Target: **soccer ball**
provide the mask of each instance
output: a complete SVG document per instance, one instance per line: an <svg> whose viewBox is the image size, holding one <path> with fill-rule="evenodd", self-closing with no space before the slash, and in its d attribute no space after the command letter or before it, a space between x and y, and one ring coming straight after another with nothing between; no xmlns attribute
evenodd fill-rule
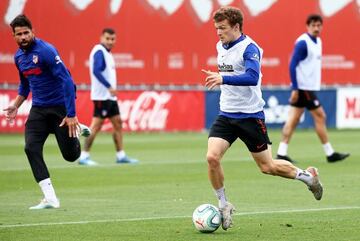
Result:
<svg viewBox="0 0 360 241"><path fill-rule="evenodd" d="M209 233L213 232L218 229L221 223L221 215L218 209L218 208L213 205L209 204L202 204L195 209L193 213L192 219L195 227L198 231L205 233Z"/></svg>

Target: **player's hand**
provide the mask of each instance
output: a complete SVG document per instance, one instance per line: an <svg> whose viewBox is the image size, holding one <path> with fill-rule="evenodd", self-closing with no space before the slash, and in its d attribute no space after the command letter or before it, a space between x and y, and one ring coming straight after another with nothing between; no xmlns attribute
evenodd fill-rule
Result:
<svg viewBox="0 0 360 241"><path fill-rule="evenodd" d="M291 93L291 95L289 99L289 103L292 104L297 102L299 97L299 91L297 90L293 90Z"/></svg>
<svg viewBox="0 0 360 241"><path fill-rule="evenodd" d="M11 123L13 122L16 117L18 110L18 108L16 106L12 105L10 106L6 107L8 108L3 109L3 111L6 111L5 117L7 118L5 119Z"/></svg>
<svg viewBox="0 0 360 241"><path fill-rule="evenodd" d="M78 131L80 127L79 124L77 117L76 116L74 117L66 117L64 118L59 126L61 126L59 127L68 126L69 137L78 137Z"/></svg>
<svg viewBox="0 0 360 241"><path fill-rule="evenodd" d="M108 89L111 95L112 96L116 96L117 94L117 93L116 89L115 89L111 87Z"/></svg>
<svg viewBox="0 0 360 241"><path fill-rule="evenodd" d="M203 70L202 68L202 72L206 74L207 76L205 80L205 86L210 90L219 85L223 84L223 79L221 75L217 72L213 72L208 70Z"/></svg>

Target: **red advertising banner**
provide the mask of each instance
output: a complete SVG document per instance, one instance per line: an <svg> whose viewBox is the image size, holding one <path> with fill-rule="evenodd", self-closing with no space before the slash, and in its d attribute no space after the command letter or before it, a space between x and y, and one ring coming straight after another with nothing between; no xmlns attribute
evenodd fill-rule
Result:
<svg viewBox="0 0 360 241"><path fill-rule="evenodd" d="M340 88L337 92L337 128L360 128L360 88Z"/></svg>
<svg viewBox="0 0 360 241"><path fill-rule="evenodd" d="M261 1L239 0L96 0L2 0L0 4L0 83L18 83L18 76L13 61L13 55L17 49L9 24L17 14L24 13L28 15L33 23L35 35L53 44L58 49L63 60L72 73L76 83L89 83L88 58L91 49L98 41L103 27L113 27L117 33L117 43L113 51L115 58L119 84L139 85L144 84L178 85L189 84L202 84L204 77L201 72L201 68L216 70L216 53L215 44L218 40L211 16L216 9L223 5L231 5L241 8L244 14L244 33L249 35L264 49L263 68L263 85L289 85L288 65L295 39L306 30L304 21L309 13L320 13L324 18L324 29L322 34L323 46L323 83L328 85L339 84L360 84L360 49L356 46L360 39L360 22L359 1L353 0L331 1L315 0L311 1L299 0L273 0Z"/></svg>
<svg viewBox="0 0 360 241"><path fill-rule="evenodd" d="M205 115L204 96L204 92L200 91L125 91L118 94L118 102L123 122L123 127L125 131L200 131L204 129ZM9 133L16 132L20 132L24 130L24 125L31 107L31 97L20 108L16 119L12 124L5 120L5 112L0 111L0 133L5 132ZM77 91L77 115L79 120L85 124L90 124L93 112L93 104L91 100L89 91ZM15 99L17 92L13 90L1 90L0 95L0 106L1 110L5 108ZM107 121L103 126L103 130L108 131L112 129L111 123Z"/></svg>

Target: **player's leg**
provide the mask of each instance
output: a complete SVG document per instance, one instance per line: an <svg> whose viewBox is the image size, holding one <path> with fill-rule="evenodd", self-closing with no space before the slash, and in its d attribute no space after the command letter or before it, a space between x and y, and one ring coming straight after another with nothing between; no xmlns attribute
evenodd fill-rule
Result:
<svg viewBox="0 0 360 241"><path fill-rule="evenodd" d="M222 158L226 151L230 146L229 142L221 138L217 137L209 137L208 142L208 147L206 157L208 164L208 176L214 190L218 190L224 187L224 174L223 169L220 162ZM220 207L225 205L226 203L226 199L225 195L223 195L218 197L219 199L219 205Z"/></svg>
<svg viewBox="0 0 360 241"><path fill-rule="evenodd" d="M232 215L236 208L227 200L225 193L224 180L224 173L223 169L221 165L221 160L226 151L230 146L229 142L221 138L217 137L209 137L208 142L208 148L206 156L208 164L208 176L219 202L219 209L221 213L222 217L222 227L225 231L233 225L232 219Z"/></svg>
<svg viewBox="0 0 360 241"><path fill-rule="evenodd" d="M139 162L137 159L132 158L127 155L124 149L123 138L123 129L122 122L118 105L116 101L110 101L109 118L112 124L113 128L113 132L112 136L116 151L116 163L121 164L135 164Z"/></svg>
<svg viewBox="0 0 360 241"><path fill-rule="evenodd" d="M288 156L288 145L294 132L296 127L299 122L302 115L304 111L304 108L299 107L291 106L289 112L288 118L285 123L282 130L282 139L279 145L279 146L277 154L277 158L280 158L291 162L295 162Z"/></svg>
<svg viewBox="0 0 360 241"><path fill-rule="evenodd" d="M233 128L228 118L221 116L219 116L212 126L210 130L208 141L208 147L206 156L208 164L208 176L212 186L218 199L219 205L219 209L222 215L222 227L225 231L232 226L232 215L235 210L234 206L230 202L229 203L225 193L224 177L224 173L223 169L221 165L221 160L224 154L237 137Z"/></svg>
<svg viewBox="0 0 360 241"><path fill-rule="evenodd" d="M63 157L66 161L72 162L76 161L79 157L81 152L80 142L78 138L76 137L69 137L68 126L63 126L61 127L59 126L63 119L66 115L66 111L64 107L55 107L50 109L51 111L52 124L52 128L56 138L58 145Z"/></svg>
<svg viewBox="0 0 360 241"><path fill-rule="evenodd" d="M296 179L301 181L305 183L313 194L316 200L320 200L322 197L323 189L321 184L319 180L317 169L313 167L310 167L305 170L303 170L295 166L291 163L285 160L279 159L272 159L271 150L270 144L267 149L260 152L251 152L252 155L258 166L263 173L266 174L292 179Z"/></svg>
<svg viewBox="0 0 360 241"><path fill-rule="evenodd" d="M316 199L320 201L322 194L322 187L317 174L317 169L311 167L306 170L302 170L293 165L291 162L281 159L272 159L271 142L268 136L267 129L263 119L249 118L237 121L239 138L241 138L248 148L261 171L266 174L278 176L291 179L297 179L302 181L307 184L309 188L313 193Z"/></svg>
<svg viewBox="0 0 360 241"><path fill-rule="evenodd" d="M94 166L98 165L97 162L93 161L90 157L90 151L94 141L97 135L100 131L105 119L101 117L96 117L95 115L92 119L90 127L91 133L88 137L86 137L84 142L84 146L79 159L79 164L82 165L90 166Z"/></svg>
<svg viewBox="0 0 360 241"><path fill-rule="evenodd" d="M25 152L27 156L29 162L35 179L39 184L45 198L37 205L29 208L32 209L58 208L60 205L51 182L49 172L43 158L43 147L46 140L49 134L49 127L48 125L46 109L36 107L32 107L27 121L25 127Z"/></svg>
<svg viewBox="0 0 360 241"><path fill-rule="evenodd" d="M315 129L318 136L322 144L325 154L327 157L328 162L335 162L340 161L348 157L351 154L345 153L341 153L335 152L329 140L327 132L326 121L326 114L318 99L316 95L313 91L308 93L309 97L309 101L307 107L309 110L314 120Z"/></svg>
<svg viewBox="0 0 360 241"><path fill-rule="evenodd" d="M79 159L79 164L82 165L90 166L94 166L98 165L97 162L93 161L90 157L90 150L95 139L97 135L100 131L104 121L106 118L108 114L108 108L107 101L94 100L93 103L93 116L90 127L91 133L88 137L86 137L84 142L84 146Z"/></svg>

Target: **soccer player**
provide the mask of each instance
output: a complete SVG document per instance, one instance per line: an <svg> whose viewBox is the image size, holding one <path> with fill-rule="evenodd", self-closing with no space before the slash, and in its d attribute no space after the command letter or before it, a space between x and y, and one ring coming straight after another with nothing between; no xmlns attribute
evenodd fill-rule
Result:
<svg viewBox="0 0 360 241"><path fill-rule="evenodd" d="M224 173L221 163L222 157L234 141L239 138L245 143L252 156L259 168L263 173L301 181L305 183L318 201L322 198L323 189L319 179L318 172L315 167L310 167L305 170L298 168L288 161L272 159L271 146L264 120L265 118L263 110L264 102L260 88L262 75L260 69L263 50L249 37L242 32L243 16L239 9L232 7L222 7L213 14L217 34L220 40L216 46L218 54L218 72L203 70L206 75L205 86L210 90L217 86L221 88L219 115L211 127L208 140L207 158L208 166L208 175L219 202L219 208L222 215L222 227L225 231L232 226L232 215L235 209L233 205L229 202L225 194L224 181Z"/></svg>
<svg viewBox="0 0 360 241"><path fill-rule="evenodd" d="M16 117L18 109L32 91L32 106L25 127L25 151L34 176L40 187L44 195L44 197L39 204L29 209L60 208L60 203L51 182L49 172L43 158L43 146L49 134L55 134L56 139L61 152L64 159L71 162L76 161L80 155L80 144L78 138L79 131L84 135L90 135L90 129L78 122L75 110L75 86L69 72L60 57L57 50L50 44L38 38L36 38L32 29L32 22L24 15L18 15L10 24L12 29L14 38L19 47L15 55L15 64L19 72L20 82L18 90L18 94L13 104L5 108L7 120L12 122Z"/></svg>
<svg viewBox="0 0 360 241"><path fill-rule="evenodd" d="M292 91L289 101L291 105L288 118L282 130L282 141L280 142L277 154L277 158L284 159L291 162L295 162L288 155L288 145L295 129L303 113L305 108L309 110L314 120L315 128L317 134L323 146L324 151L327 157L327 161L331 163L343 160L351 154L345 153L341 153L335 152L329 141L326 126L326 115L316 95L316 91L320 91L321 79L321 66L322 44L321 40L319 36L323 26L323 21L320 15L313 14L308 16L306 22L307 28L307 32L299 36L295 43L295 47L289 67L292 87Z"/></svg>
<svg viewBox="0 0 360 241"><path fill-rule="evenodd" d="M117 101L116 90L117 84L115 62L111 51L116 41L116 34L114 30L110 28L104 28L100 38L100 44L96 44L93 48L90 54L89 64L91 81L91 99L94 105L94 112L90 128L92 132L90 136L85 139L84 151L82 151L79 162L80 165L85 165L92 166L98 163L90 159L90 150L94 140L99 131L100 131L105 119L108 118L111 122L114 130L113 134L113 138L116 150L116 163L123 164L133 164L138 163L138 160L128 157L123 148L123 141L122 122Z"/></svg>

